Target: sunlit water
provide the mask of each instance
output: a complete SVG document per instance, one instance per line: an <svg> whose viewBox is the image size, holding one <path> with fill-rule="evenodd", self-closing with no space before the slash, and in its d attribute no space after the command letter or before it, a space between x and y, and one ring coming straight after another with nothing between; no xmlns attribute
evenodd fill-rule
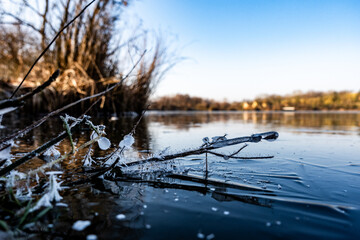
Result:
<svg viewBox="0 0 360 240"><path fill-rule="evenodd" d="M69 205L69 209L58 209L59 218L54 223L55 232L61 232L60 237L95 234L101 239L105 238L122 239L256 239L303 239L307 237L327 239L359 239L360 232L360 112L335 113L294 112L288 113L279 112L209 113L162 113L150 112L139 126L136 132L135 151L157 153L170 146L168 153L198 147L202 144L202 138L227 134L228 139L268 131L276 131L281 135L275 142L250 143L239 155L244 157L275 156L270 159L243 160L229 159L208 155L209 171L205 177L205 154L183 158L174 162L178 171L185 171L190 175L229 183L224 185L209 182L206 184L188 180L182 180L164 175L145 173L137 180L111 182L99 180L95 185L81 186L63 191L64 201ZM61 122L54 120L33 132L33 138L27 140L21 139L13 152L19 156L43 143L61 130ZM122 136L130 131L136 119L126 118L114 121L95 117L92 122L106 125L109 139L116 144L121 140ZM91 220L92 225L82 232L71 231L71 225L77 220ZM20 128L25 122L13 117L4 118L3 126L11 123L13 128ZM239 149L240 145L217 149L216 152L230 154ZM86 141L88 134L84 134L76 141L80 143ZM0 130L2 135L12 131L8 128ZM29 166L37 164L35 159ZM97 150L94 155L101 153Z"/></svg>

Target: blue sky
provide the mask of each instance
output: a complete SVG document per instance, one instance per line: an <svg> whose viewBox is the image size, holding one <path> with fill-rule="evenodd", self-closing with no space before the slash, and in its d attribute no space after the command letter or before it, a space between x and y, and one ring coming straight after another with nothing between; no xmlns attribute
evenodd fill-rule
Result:
<svg viewBox="0 0 360 240"><path fill-rule="evenodd" d="M220 100L226 99L232 101L255 98L264 94L290 94L297 90L305 91L312 90L345 90L360 91L360 67L360 1L333 0L250 0L246 1L178 0L138 0L129 5L128 14L141 20L145 28L172 34L177 36L177 40L173 44L180 49L181 56L187 58L172 69L160 83L154 97L180 93Z"/></svg>

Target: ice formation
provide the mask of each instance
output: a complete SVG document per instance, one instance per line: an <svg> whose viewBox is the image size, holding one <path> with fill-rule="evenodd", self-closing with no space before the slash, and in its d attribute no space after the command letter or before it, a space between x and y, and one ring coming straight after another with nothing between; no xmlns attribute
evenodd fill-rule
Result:
<svg viewBox="0 0 360 240"><path fill-rule="evenodd" d="M89 149L88 153L85 155L84 160L83 166L87 167L91 167L93 162L94 163L96 162L92 159L91 155L93 151L91 150L93 149Z"/></svg>
<svg viewBox="0 0 360 240"><path fill-rule="evenodd" d="M45 157L51 157L51 156L55 158L57 158L61 155L59 151L57 150L55 146L52 146L46 150L43 154Z"/></svg>
<svg viewBox="0 0 360 240"><path fill-rule="evenodd" d="M47 207L52 207L52 206L51 202L54 201L59 202L62 198L59 193L60 190L62 190L61 186L61 182L59 183L58 184L56 175L58 174L62 174L62 172L58 171L53 171L45 173L49 175L49 184L47 188L47 192L45 193L31 210L32 211L34 211L44 206Z"/></svg>
<svg viewBox="0 0 360 240"><path fill-rule="evenodd" d="M10 145L6 148L0 151L0 161L2 160L6 160L6 161L0 168L6 167L7 166L11 164L12 163L11 160L12 155L11 154L11 150L12 146L14 146L15 145L13 140L7 142L4 144L8 144Z"/></svg>
<svg viewBox="0 0 360 240"><path fill-rule="evenodd" d="M98 139L97 141L98 145L101 150L108 150L106 149L110 148L111 144L110 140L108 138L104 137L100 137L99 141ZM93 131L90 138L91 138L92 141L93 139L98 137L98 134L94 131Z"/></svg>
<svg viewBox="0 0 360 240"><path fill-rule="evenodd" d="M123 214L119 214L115 217L119 220L122 220L126 218L127 217Z"/></svg>
<svg viewBox="0 0 360 240"><path fill-rule="evenodd" d="M135 140L132 135L133 134L129 134L125 136L124 136L123 140L119 143L119 147L122 148L124 148L124 150L130 149L133 144L135 141Z"/></svg>
<svg viewBox="0 0 360 240"><path fill-rule="evenodd" d="M91 222L88 220L79 220L77 221L73 224L72 229L76 230L77 231L82 231L86 228L91 225Z"/></svg>

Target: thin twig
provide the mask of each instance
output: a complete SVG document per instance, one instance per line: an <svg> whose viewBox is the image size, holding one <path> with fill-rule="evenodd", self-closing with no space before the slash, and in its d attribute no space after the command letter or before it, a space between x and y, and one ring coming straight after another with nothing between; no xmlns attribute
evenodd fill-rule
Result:
<svg viewBox="0 0 360 240"><path fill-rule="evenodd" d="M47 81L42 84L32 91L26 94L14 99L7 99L0 101L0 109L2 109L10 107L16 107L22 104L24 100L26 100L30 98L36 94L42 91L47 87L54 81L56 80L56 79L59 75L60 71L58 70L56 70L50 77Z"/></svg>
<svg viewBox="0 0 360 240"><path fill-rule="evenodd" d="M249 157L245 157L235 156L227 155L211 151L207 151L206 153L207 153L220 157L224 158L226 160L231 158L232 159L244 159L242 160L250 159L248 160L253 159L267 159L275 157L273 156L263 156Z"/></svg>

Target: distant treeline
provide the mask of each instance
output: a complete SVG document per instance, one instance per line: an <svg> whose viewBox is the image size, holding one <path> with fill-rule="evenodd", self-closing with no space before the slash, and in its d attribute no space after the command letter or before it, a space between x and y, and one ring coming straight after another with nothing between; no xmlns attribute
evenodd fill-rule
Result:
<svg viewBox="0 0 360 240"><path fill-rule="evenodd" d="M179 94L174 96L166 96L153 101L151 105L151 109L156 110L184 110L188 111L197 110L206 110L210 111L215 110L228 110L232 111L243 110L282 110L285 108L299 110L360 110L360 92L341 91L339 92L334 91L328 92L318 92L313 91L305 93L298 93L284 96L276 95L269 95L251 100L236 102L217 101L198 97L192 97L188 95L183 95Z"/></svg>

